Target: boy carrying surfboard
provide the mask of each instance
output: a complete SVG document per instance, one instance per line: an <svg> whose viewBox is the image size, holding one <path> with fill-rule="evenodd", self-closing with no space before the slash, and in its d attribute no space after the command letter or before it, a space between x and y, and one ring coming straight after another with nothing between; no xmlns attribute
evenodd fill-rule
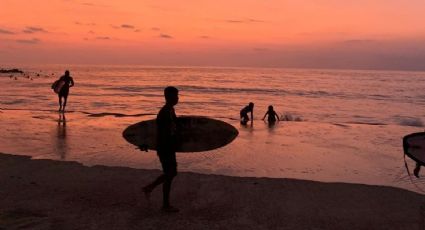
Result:
<svg viewBox="0 0 425 230"><path fill-rule="evenodd" d="M163 174L151 183L144 187L143 186L143 191L146 197L149 199L151 193L158 185L163 184L163 202L162 211L169 212L178 212L178 209L170 205L170 201L169 201L171 186L173 179L177 174L177 166L175 146L176 138L176 122L177 118L174 107L178 102L178 89L174 87L170 86L164 89L165 104L159 112L156 119L157 125L157 154L161 163Z"/></svg>
<svg viewBox="0 0 425 230"><path fill-rule="evenodd" d="M74 86L74 82L72 77L70 75L70 71L66 70L64 75L59 78L59 80L55 81L52 85L52 90L53 88L54 92L58 94L59 102L59 112L65 112L65 109L69 92L69 88ZM64 100L63 104L62 102L62 97Z"/></svg>

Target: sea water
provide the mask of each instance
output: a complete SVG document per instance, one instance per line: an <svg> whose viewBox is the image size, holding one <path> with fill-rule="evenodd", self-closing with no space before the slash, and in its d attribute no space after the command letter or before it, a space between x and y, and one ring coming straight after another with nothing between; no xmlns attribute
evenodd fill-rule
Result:
<svg viewBox="0 0 425 230"><path fill-rule="evenodd" d="M32 156L37 159L41 158L76 161L89 165L95 164L155 169L160 167L154 152L143 153L137 150L122 138L121 133L128 125L142 120L153 119L164 102L163 89L167 86L176 86L180 91L180 101L176 108L177 115L198 115L211 117L231 123L240 131L239 137L229 145L211 152L178 154L179 170L235 176L276 177L283 178L287 177L325 181L362 183L394 186L417 190L417 186L425 187L420 179L408 177L404 167L401 140L404 135L413 132L423 131L425 112L425 72L301 69L190 67L98 66L40 65L36 66L9 66L22 68L26 74L0 74L0 123L2 131L0 138L0 152ZM70 70L76 86L71 88L65 118L57 113L58 101L50 86L66 69ZM253 125L243 126L239 124L239 111L250 102L255 104ZM261 120L271 104L284 121L271 128ZM414 163L408 159L408 166L413 167Z"/></svg>

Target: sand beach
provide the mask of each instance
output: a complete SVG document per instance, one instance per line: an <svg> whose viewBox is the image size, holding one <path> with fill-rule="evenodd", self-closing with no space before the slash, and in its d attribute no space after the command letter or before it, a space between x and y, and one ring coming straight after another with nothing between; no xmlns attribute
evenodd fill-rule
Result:
<svg viewBox="0 0 425 230"><path fill-rule="evenodd" d="M161 195L160 190L154 192L149 203L139 191L142 185L161 173L157 170L148 170L100 166L87 167L75 162L61 162L50 160L32 160L28 157L11 155L2 153L0 157L0 197L0 229L192 229L369 229L423 229L425 225L425 196L398 188L345 183L326 183L303 180L221 176L192 173L180 173L174 184L172 198L174 205L180 208L180 212L175 214L165 214L160 211Z"/></svg>

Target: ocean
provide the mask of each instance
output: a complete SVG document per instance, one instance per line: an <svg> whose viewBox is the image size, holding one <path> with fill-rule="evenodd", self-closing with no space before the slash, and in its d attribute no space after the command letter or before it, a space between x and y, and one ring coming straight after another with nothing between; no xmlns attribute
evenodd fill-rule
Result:
<svg viewBox="0 0 425 230"><path fill-rule="evenodd" d="M401 187L417 191L422 186L425 190L425 184L422 180L408 177L404 165L401 139L404 135L424 130L425 104L425 72L306 69L190 67L98 66L32 65L28 66L9 66L22 68L26 74L0 74L0 123L2 131L0 135L0 152L31 156L36 159L47 159L76 161L88 165L103 165L142 168L161 168L154 152L144 153L135 149L121 137L122 131L129 125L142 120L153 119L164 102L163 89L167 86L176 86L180 91L180 101L176 108L177 115L201 115L223 120L237 127L240 133L238 138L227 146L210 152L178 154L179 170L221 175L265 177L284 177L334 182L377 184ZM68 101L65 126L57 112L58 106L57 97L49 87L66 69L70 70L76 86L71 88ZM254 103L254 125L250 127L239 126L239 111L250 102ZM270 104L284 120L271 130L261 119ZM413 167L413 162L408 159L408 166Z"/></svg>

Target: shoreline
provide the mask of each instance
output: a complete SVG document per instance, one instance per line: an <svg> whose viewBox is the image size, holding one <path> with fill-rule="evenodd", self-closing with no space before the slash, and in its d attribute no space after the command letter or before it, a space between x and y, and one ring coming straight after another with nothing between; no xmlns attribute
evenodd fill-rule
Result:
<svg viewBox="0 0 425 230"><path fill-rule="evenodd" d="M211 229L422 229L425 225L425 196L406 190L393 187L343 183L332 183L293 179L238 177L202 174L186 172L179 173L174 183L171 198L174 205L180 208L180 212L176 214L164 214L159 211L162 193L160 188L153 192L150 205L139 191L142 186L160 174L160 170L150 170L102 166L85 166L76 162L45 160L33 160L29 157L11 155L0 153L0 176L2 183L0 190L0 229L15 229L19 228L38 229L198 229L207 228Z"/></svg>

